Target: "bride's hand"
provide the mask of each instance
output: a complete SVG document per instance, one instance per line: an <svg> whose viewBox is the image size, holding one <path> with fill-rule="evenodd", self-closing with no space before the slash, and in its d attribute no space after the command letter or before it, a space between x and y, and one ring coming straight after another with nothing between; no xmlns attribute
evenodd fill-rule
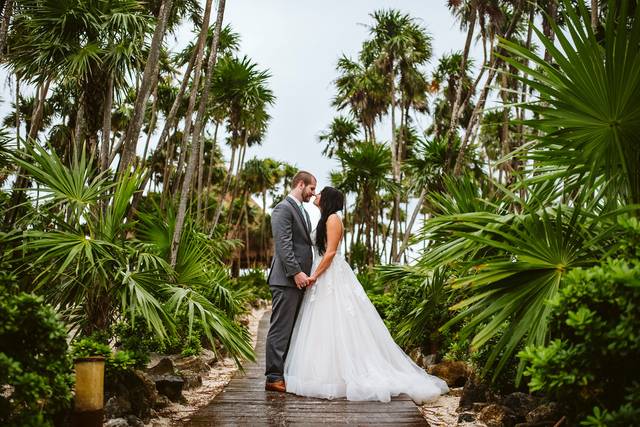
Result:
<svg viewBox="0 0 640 427"><path fill-rule="evenodd" d="M313 275L309 277L307 287L309 287L311 286L316 282L317 278L317 277Z"/></svg>

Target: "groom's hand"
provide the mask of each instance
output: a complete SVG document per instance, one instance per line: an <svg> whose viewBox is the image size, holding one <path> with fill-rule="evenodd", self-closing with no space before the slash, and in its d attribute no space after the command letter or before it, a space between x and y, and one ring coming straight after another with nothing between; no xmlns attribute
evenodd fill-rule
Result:
<svg viewBox="0 0 640 427"><path fill-rule="evenodd" d="M302 289L308 285L309 278L306 273L302 272L298 272L294 277L294 281L298 289Z"/></svg>

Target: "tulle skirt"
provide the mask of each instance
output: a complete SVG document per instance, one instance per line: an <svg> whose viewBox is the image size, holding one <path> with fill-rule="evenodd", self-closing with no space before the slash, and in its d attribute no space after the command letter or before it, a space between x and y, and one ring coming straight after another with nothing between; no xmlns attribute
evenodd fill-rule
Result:
<svg viewBox="0 0 640 427"><path fill-rule="evenodd" d="M292 340L285 364L285 376L287 391L298 395L331 399L345 397L350 401L374 400L387 402L395 395L406 393L417 403L428 402L449 391L446 383L439 378L428 374L411 360L393 340L385 325L348 264L341 255L336 255L330 266L314 285L306 290L298 318L292 336ZM319 260L315 261L313 269L317 267Z"/></svg>

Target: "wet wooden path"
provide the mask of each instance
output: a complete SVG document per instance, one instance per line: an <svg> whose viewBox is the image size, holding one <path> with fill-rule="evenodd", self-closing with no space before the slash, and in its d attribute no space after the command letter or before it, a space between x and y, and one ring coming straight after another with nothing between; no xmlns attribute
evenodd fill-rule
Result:
<svg viewBox="0 0 640 427"><path fill-rule="evenodd" d="M320 425L402 426L428 426L412 400L404 395L394 398L390 403L372 402L351 402L344 400L330 400L307 398L285 393L270 392L264 391L264 360L266 336L271 312L267 312L260 321L256 349L257 363L247 365L243 374L238 373L218 396L206 406L184 420L183 427L228 426L248 426L265 425L276 426L299 425L309 426Z"/></svg>

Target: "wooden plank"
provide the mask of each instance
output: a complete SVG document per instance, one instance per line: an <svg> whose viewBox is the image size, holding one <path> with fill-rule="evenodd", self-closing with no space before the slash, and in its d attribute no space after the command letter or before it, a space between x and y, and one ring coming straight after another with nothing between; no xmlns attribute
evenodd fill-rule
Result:
<svg viewBox="0 0 640 427"><path fill-rule="evenodd" d="M270 313L266 313L260 322L256 349L257 363L247 365L244 373L236 374L222 392L205 407L183 420L182 427L262 425L278 426L299 425L309 426L346 425L379 426L428 426L411 399L405 395L396 396L388 403L369 401L348 401L344 398L331 400L304 397L291 394L264 391L264 351Z"/></svg>

